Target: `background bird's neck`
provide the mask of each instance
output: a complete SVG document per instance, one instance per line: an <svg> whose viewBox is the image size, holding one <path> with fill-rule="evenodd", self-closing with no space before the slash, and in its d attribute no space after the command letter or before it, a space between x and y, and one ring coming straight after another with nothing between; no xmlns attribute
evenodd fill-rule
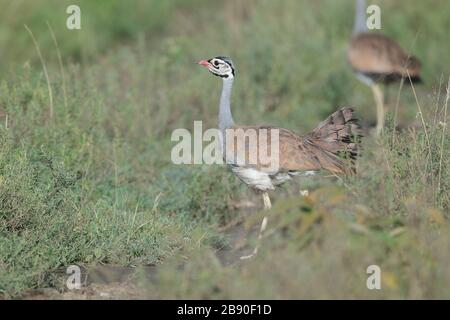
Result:
<svg viewBox="0 0 450 320"><path fill-rule="evenodd" d="M364 0L357 0L356 3L356 8L354 25L353 32L354 35L360 33L365 32L369 31L368 30L366 23L366 1Z"/></svg>
<svg viewBox="0 0 450 320"><path fill-rule="evenodd" d="M224 77L222 91L220 100L219 119L219 128L222 132L227 128L231 127L234 124L231 112L231 94L233 82L233 79L225 79Z"/></svg>

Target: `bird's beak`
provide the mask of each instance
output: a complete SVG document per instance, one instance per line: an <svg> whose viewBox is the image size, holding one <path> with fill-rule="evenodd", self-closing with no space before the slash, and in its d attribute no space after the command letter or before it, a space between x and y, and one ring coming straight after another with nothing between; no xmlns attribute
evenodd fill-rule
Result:
<svg viewBox="0 0 450 320"><path fill-rule="evenodd" d="M198 64L203 66L205 67L209 67L210 65L210 63L206 60L202 60L198 62Z"/></svg>

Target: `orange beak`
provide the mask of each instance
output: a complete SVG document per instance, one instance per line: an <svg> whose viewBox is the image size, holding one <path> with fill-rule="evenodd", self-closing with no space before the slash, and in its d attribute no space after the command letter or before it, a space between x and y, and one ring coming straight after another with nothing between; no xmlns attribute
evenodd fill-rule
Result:
<svg viewBox="0 0 450 320"><path fill-rule="evenodd" d="M198 62L198 64L203 66L205 67L209 67L210 65L210 63L206 60L202 60Z"/></svg>

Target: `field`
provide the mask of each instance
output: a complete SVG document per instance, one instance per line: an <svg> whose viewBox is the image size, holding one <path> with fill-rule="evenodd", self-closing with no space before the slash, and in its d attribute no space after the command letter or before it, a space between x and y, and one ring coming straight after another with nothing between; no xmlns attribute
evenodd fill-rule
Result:
<svg viewBox="0 0 450 320"><path fill-rule="evenodd" d="M118 293L115 282L106 297L275 299L324 298L450 298L450 203L448 107L450 76L450 2L445 0L407 1L375 1L382 9L382 33L390 36L423 61L423 84L413 86L395 84L386 89L388 110L386 129L378 140L370 132L375 120L375 108L371 90L357 80L346 62L346 47L353 28L354 1L245 0L215 1L188 0L78 1L82 14L81 30L68 30L65 26L69 1L43 0L12 1L0 0L0 229L0 298L34 297L39 288L46 298L99 298L99 294L92 286L72 293L65 286L65 268L70 265L102 269L137 270L127 281L128 290ZM171 132L178 128L192 129L194 120L202 120L204 129L216 126L221 83L194 62L219 55L231 56L237 68L232 102L235 121L245 124L274 124L305 134L340 106L353 106L366 131L356 176L335 178L326 173L310 178L300 178L271 194L273 206L260 253L254 260L240 261L237 256L252 249L263 213L261 196L248 189L222 165L176 165L171 162ZM381 267L382 290L368 290L366 268L372 264ZM300 196L299 189L310 189L309 197Z"/></svg>

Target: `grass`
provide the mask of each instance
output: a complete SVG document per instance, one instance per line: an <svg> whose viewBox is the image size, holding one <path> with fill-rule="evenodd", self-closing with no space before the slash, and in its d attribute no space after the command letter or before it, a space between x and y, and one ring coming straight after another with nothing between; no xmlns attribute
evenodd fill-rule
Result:
<svg viewBox="0 0 450 320"><path fill-rule="evenodd" d="M136 7L113 1L80 1L83 19L81 32L65 30L65 1L15 2L2 11L1 55L7 63L0 89L0 294L7 298L18 297L31 288L60 287L54 272L67 265L118 264L123 265L162 264L157 290L149 290L149 298L433 298L450 296L445 284L450 275L446 269L449 259L449 183L448 94L446 90L450 66L444 58L450 50L446 31L450 25L447 1L435 1L435 5L402 1L380 1L384 33L392 36L424 61L424 84L413 91L405 84L400 93L397 122L405 126L417 122L420 126L395 134L392 128L398 86L390 87L387 129L382 139L365 138L357 175L340 180L324 177L292 183L273 195L274 206L261 253L254 261L225 267L220 264L214 252L228 241L220 230L233 220L244 220L248 226L261 222L257 207L251 216L236 204L248 199L259 204L262 199L248 190L222 166L177 166L170 163L171 131L177 128L192 129L194 120L204 120L203 128L215 127L220 83L193 63L200 59L221 54L231 55L238 69L233 98L234 118L241 123L270 123L306 133L338 106L353 105L365 125L376 117L370 90L355 80L345 61L345 47L352 28L352 1L284 1L282 5L271 1L221 2L135 0ZM365 284L369 264L379 264L383 273L383 291L368 291ZM298 198L298 186L313 188L310 198ZM43 65L24 23L29 27L42 54Z"/></svg>

